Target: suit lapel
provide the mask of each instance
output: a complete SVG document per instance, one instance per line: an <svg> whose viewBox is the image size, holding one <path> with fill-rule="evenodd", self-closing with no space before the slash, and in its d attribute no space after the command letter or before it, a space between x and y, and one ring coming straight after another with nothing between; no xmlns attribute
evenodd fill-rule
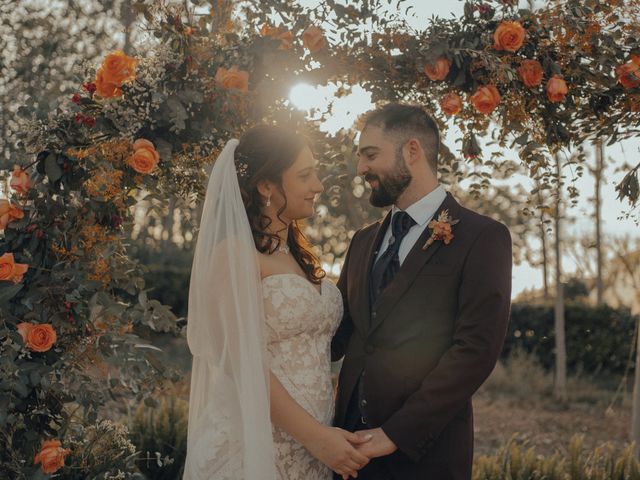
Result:
<svg viewBox="0 0 640 480"><path fill-rule="evenodd" d="M373 332L384 320L391 311L397 302L413 282L418 273L422 268L442 246L442 242L436 241L424 250L422 248L425 243L430 236L431 232L427 225L424 230L412 248L402 264L400 269L392 281L385 290L381 293L373 307L376 313L375 317L372 320L369 333ZM437 218L440 213L444 210L449 210L449 213L452 218L457 218L458 204L453 198L449 192L445 199L432 218Z"/></svg>
<svg viewBox="0 0 640 480"><path fill-rule="evenodd" d="M380 247L381 243L390 221L391 215L390 210L385 217L378 224L376 228L372 230L367 241L362 247L363 256L360 262L355 263L355 265L364 265L365 269L358 272L356 277L358 283L354 291L356 296L353 300L353 305L355 305L356 313L352 318L363 319L369 319L370 315L370 274L374 260ZM363 333L369 329L368 322L361 325Z"/></svg>

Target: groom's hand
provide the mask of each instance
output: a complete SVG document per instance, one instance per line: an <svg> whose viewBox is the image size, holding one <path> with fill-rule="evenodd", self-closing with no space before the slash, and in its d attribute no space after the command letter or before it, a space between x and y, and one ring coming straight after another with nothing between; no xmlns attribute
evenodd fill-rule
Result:
<svg viewBox="0 0 640 480"><path fill-rule="evenodd" d="M385 433L381 428L374 428L376 429L362 430L355 432L358 435L370 435L372 436L370 441L357 446L356 449L365 456L371 458L389 455L397 450L397 446L393 442Z"/></svg>

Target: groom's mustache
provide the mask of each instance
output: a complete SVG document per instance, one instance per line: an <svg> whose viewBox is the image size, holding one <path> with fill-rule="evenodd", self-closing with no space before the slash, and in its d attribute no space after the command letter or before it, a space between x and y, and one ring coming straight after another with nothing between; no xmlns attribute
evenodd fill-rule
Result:
<svg viewBox="0 0 640 480"><path fill-rule="evenodd" d="M371 183L372 180L375 180L379 182L380 184L380 180L378 176L373 174L366 174L365 173L364 178L366 182Z"/></svg>

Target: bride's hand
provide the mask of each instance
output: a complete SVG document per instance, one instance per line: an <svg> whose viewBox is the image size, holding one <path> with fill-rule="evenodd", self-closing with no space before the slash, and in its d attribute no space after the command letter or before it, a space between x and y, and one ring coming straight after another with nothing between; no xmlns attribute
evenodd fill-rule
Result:
<svg viewBox="0 0 640 480"><path fill-rule="evenodd" d="M336 427L331 427L323 426L319 434L312 439L307 446L312 455L318 459L346 480L350 476L357 478L357 471L363 467L369 462L369 458L363 455L356 450L355 446L365 443L371 440L371 435L365 436L359 436L355 434Z"/></svg>

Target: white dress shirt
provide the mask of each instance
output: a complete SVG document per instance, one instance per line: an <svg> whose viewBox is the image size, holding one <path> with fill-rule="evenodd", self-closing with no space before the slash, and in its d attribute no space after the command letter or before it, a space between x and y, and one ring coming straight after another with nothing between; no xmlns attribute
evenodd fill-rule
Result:
<svg viewBox="0 0 640 480"><path fill-rule="evenodd" d="M398 253L400 264L401 265L432 218L446 197L446 191L442 185L438 185L435 189L408 207L405 211L416 223L410 229L401 242ZM387 249L389 240L392 234L391 221L384 236L379 250L376 257L376 262ZM392 215L401 210L394 205L392 209Z"/></svg>

